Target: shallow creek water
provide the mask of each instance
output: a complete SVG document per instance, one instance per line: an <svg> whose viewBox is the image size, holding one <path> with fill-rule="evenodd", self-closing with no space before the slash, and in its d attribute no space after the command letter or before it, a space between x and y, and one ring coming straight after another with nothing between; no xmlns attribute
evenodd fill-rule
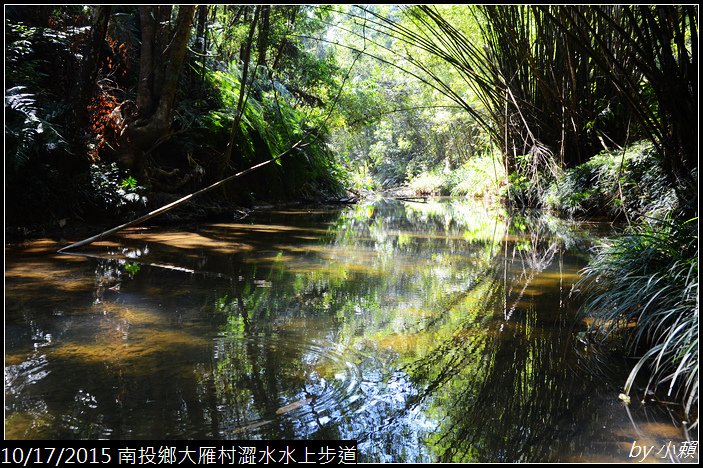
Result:
<svg viewBox="0 0 703 468"><path fill-rule="evenodd" d="M237 222L204 224L177 229L136 227L67 255L54 253L65 244L43 239L5 248L5 437L9 439L358 439L360 461L411 462L505 462L522 461L627 462L634 444L656 446L646 461L668 461L660 447L685 441L681 424L668 406L624 405L618 398L629 365L615 347L591 343L575 314L580 300L572 292L593 240L609 232L609 225L571 223L546 216L520 216L464 199L435 199L424 203L378 200L339 209L294 209L263 212Z"/></svg>

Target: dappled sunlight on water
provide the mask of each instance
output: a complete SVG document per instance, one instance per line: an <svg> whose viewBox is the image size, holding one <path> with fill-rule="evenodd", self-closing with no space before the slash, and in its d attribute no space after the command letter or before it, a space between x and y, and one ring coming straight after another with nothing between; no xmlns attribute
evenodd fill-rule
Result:
<svg viewBox="0 0 703 468"><path fill-rule="evenodd" d="M668 407L634 404L630 409L617 399L627 372L619 350L582 341L585 327L574 315L579 301L571 293L586 259L585 253L602 226L582 226L548 217L518 215L467 200L437 199L424 203L381 200L338 209L280 210L259 213L244 221L196 225L181 229L135 228L80 250L77 255L57 255L58 244L45 240L6 248L6 438L40 438L357 439L362 461L406 462L411 461L626 461L633 440L683 441L683 433Z"/></svg>
<svg viewBox="0 0 703 468"><path fill-rule="evenodd" d="M210 250L214 253L225 254L254 250L253 246L245 243L237 242L233 242L228 239L216 238L200 233L165 232L161 233L129 233L122 236L125 239L134 240L151 245L158 244L176 249L190 250L195 249L206 249Z"/></svg>

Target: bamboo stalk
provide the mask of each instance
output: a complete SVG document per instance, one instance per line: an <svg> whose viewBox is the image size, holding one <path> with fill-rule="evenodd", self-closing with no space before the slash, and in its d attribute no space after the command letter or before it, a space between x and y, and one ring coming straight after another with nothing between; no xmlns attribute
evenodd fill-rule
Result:
<svg viewBox="0 0 703 468"><path fill-rule="evenodd" d="M198 191L194 192L138 218L110 229L99 234L59 249L57 253L63 253L69 250L89 244L129 227L134 226L166 212L178 206L195 197L221 186L229 181L242 176L271 163L278 160L295 149L306 145L300 145L307 136L306 135L289 149L275 157L214 183L213 184Z"/></svg>

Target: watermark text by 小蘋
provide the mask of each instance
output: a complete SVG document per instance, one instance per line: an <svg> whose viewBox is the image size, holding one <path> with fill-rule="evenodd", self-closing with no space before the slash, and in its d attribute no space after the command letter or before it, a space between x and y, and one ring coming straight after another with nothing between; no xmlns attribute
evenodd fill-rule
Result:
<svg viewBox="0 0 703 468"><path fill-rule="evenodd" d="M664 444L654 445L640 444L635 440L632 445L630 450L628 456L632 461L643 462L649 457L657 459L668 459L678 461L694 461L698 460L698 441L684 441L677 444L671 441Z"/></svg>

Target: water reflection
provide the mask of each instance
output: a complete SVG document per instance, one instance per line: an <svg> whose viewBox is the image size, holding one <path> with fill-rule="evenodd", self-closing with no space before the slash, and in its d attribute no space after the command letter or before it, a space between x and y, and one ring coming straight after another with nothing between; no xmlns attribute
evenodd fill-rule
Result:
<svg viewBox="0 0 703 468"><path fill-rule="evenodd" d="M595 230L542 216L514 215L460 199L418 203L381 200L338 210L270 212L244 223L200 225L178 231L136 229L82 251L83 257L54 256L52 243L7 249L6 284L6 437L11 438L95 438L358 439L362 461L625 461L633 439L681 440L681 433L659 408L635 407L629 411L616 399L624 372L623 361L580 341L570 292Z"/></svg>

